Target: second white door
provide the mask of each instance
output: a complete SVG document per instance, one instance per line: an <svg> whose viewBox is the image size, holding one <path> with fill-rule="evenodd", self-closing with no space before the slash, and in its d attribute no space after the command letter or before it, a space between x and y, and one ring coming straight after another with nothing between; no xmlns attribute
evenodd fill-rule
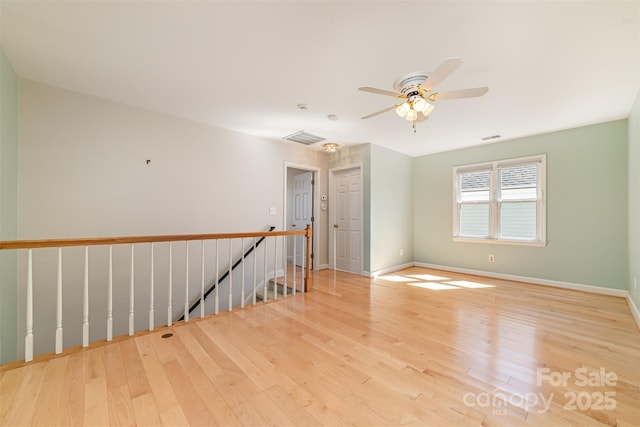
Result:
<svg viewBox="0 0 640 427"><path fill-rule="evenodd" d="M335 221L335 257L336 269L361 274L362 264L362 204L361 173L360 168L355 168L334 172L334 183L335 207L334 211Z"/></svg>

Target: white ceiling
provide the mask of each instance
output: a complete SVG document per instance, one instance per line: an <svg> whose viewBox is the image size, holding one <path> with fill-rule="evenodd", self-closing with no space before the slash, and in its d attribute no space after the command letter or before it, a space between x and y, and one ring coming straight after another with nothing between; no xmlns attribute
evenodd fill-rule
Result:
<svg viewBox="0 0 640 427"><path fill-rule="evenodd" d="M369 142L414 156L480 144L482 137L499 134L502 140L628 117L640 84L640 1L533 1L408 1L283 1L231 2L209 1L1 1L2 47L20 77L276 140L301 129L344 145ZM412 71L432 71L447 57L461 57L465 64L436 88L441 91L488 85L490 91L485 97L437 102L432 116L413 133L410 123L390 112L364 121L360 117L394 104L394 98L357 91L361 85L391 90L395 78ZM337 122L326 119L329 113L339 116ZM299 103L308 104L307 111L297 109Z"/></svg>

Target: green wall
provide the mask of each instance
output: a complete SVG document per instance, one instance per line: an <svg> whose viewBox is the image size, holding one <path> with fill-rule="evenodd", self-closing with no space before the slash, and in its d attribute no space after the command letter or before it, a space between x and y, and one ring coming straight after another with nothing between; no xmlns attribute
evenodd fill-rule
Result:
<svg viewBox="0 0 640 427"><path fill-rule="evenodd" d="M413 158L409 156L372 144L371 149L371 237L371 273L390 267L413 262Z"/></svg>
<svg viewBox="0 0 640 427"><path fill-rule="evenodd" d="M629 279L628 234L627 119L611 122L415 158L414 167L414 259L418 262L564 282L591 285L617 289L627 289ZM516 246L512 245L456 242L452 241L453 202L452 171L453 166L534 155L547 154L547 247ZM495 263L488 263L488 254L495 254Z"/></svg>
<svg viewBox="0 0 640 427"><path fill-rule="evenodd" d="M629 192L628 191L629 209L629 278L630 280L629 289L631 296L635 302L636 306L640 307L640 89L629 117L628 124Z"/></svg>
<svg viewBox="0 0 640 427"><path fill-rule="evenodd" d="M18 153L18 119L17 115L18 105L18 82L16 74L2 50L0 50L0 240L17 240L17 175ZM15 360L17 356L17 318L16 314L17 300L17 263L15 251L0 251L0 341L2 345L0 355L0 364Z"/></svg>

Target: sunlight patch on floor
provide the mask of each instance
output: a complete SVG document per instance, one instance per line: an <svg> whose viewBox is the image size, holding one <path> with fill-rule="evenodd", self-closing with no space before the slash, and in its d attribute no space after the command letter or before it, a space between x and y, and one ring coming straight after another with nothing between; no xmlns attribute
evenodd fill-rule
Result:
<svg viewBox="0 0 640 427"><path fill-rule="evenodd" d="M448 285L436 282L420 282L416 283L407 283L407 285L412 286L423 288L425 289L438 290L460 289L459 287L455 286Z"/></svg>
<svg viewBox="0 0 640 427"><path fill-rule="evenodd" d="M434 290L471 289L491 288L496 286L491 284L462 280L451 280L447 277L425 274L411 274L409 275L393 275L377 276L376 279L399 283L404 283L408 285L425 289Z"/></svg>
<svg viewBox="0 0 640 427"><path fill-rule="evenodd" d="M405 276L389 275L387 276L381 276L377 278L388 281L397 282L415 282L419 280L417 279Z"/></svg>
<svg viewBox="0 0 640 427"><path fill-rule="evenodd" d="M445 283L459 287L470 288L479 288L496 287L493 285L486 284L484 283L480 283L468 281L450 281Z"/></svg>
<svg viewBox="0 0 640 427"><path fill-rule="evenodd" d="M420 274L416 275L408 275L407 277L415 278L420 280L427 281L441 281L450 280L450 278L446 277L433 275L425 274Z"/></svg>

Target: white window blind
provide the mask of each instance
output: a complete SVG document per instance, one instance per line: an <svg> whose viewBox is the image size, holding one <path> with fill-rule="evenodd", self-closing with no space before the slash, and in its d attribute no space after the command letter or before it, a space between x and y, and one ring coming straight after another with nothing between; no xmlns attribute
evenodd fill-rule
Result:
<svg viewBox="0 0 640 427"><path fill-rule="evenodd" d="M516 159L454 168L454 238L464 240L496 241L537 244L545 244L544 172L546 159L544 155L530 158Z"/></svg>
<svg viewBox="0 0 640 427"><path fill-rule="evenodd" d="M538 163L498 167L498 173L500 185L499 192L499 210L500 238L518 240L536 240L537 224L538 174Z"/></svg>
<svg viewBox="0 0 640 427"><path fill-rule="evenodd" d="M460 236L485 238L489 236L490 180L490 170L481 171L459 174L460 202Z"/></svg>

